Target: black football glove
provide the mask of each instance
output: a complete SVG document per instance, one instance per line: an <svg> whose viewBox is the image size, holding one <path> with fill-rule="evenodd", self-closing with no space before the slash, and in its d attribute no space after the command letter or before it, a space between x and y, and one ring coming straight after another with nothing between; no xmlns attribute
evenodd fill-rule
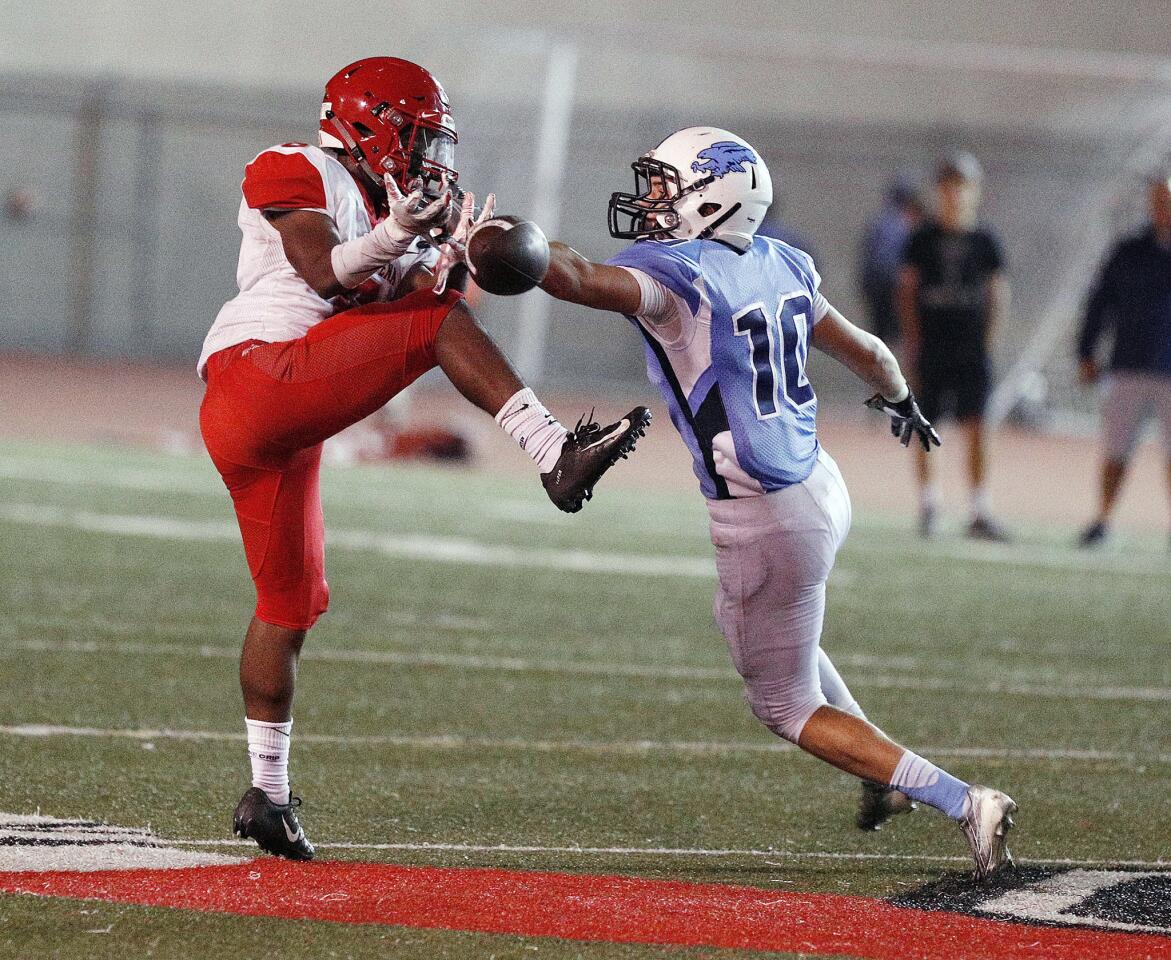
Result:
<svg viewBox="0 0 1171 960"><path fill-rule="evenodd" d="M932 445L941 446L941 440L937 432L921 412L913 394L909 392L906 398L897 403L888 400L877 393L864 402L867 407L887 414L891 419L891 432L906 448L913 437L917 437L922 444L925 451L930 451Z"/></svg>

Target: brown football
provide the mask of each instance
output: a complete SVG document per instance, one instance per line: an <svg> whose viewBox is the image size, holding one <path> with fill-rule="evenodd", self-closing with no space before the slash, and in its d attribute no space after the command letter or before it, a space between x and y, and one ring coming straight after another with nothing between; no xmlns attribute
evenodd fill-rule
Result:
<svg viewBox="0 0 1171 960"><path fill-rule="evenodd" d="M496 216L473 229L468 239L467 258L470 272L477 285L486 292L498 295L515 295L528 291L540 283L548 269L550 254L548 241L541 229L533 222L510 216Z"/></svg>

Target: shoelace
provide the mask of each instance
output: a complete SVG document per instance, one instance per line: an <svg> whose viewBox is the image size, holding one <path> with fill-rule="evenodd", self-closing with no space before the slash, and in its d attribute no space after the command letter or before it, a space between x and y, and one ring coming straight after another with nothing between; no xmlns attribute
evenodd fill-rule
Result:
<svg viewBox="0 0 1171 960"><path fill-rule="evenodd" d="M596 436L602 432L602 428L600 424L594 420L595 409L593 407L587 416L583 414L570 434L570 438L577 442L582 443Z"/></svg>

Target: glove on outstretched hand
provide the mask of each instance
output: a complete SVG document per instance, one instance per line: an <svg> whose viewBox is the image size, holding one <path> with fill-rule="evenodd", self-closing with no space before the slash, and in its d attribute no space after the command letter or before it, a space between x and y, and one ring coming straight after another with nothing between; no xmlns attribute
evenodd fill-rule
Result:
<svg viewBox="0 0 1171 960"><path fill-rule="evenodd" d="M408 184L412 191L404 196L394 179L389 174L384 177L389 213L389 217L403 232L412 236L429 236L433 229L445 227L449 219L452 195L445 178L440 183L439 196L429 203L425 202L422 184Z"/></svg>
<svg viewBox="0 0 1171 960"><path fill-rule="evenodd" d="M444 292L450 270L458 264L466 261L466 253L468 240L473 229L492 217L495 205L495 194L489 194L479 215L475 215L475 195L470 191L463 194L459 220L454 230L439 246L440 257L434 268L435 281L434 291L438 296Z"/></svg>
<svg viewBox="0 0 1171 960"><path fill-rule="evenodd" d="M897 403L886 399L877 393L865 401L866 407L886 413L891 419L891 432L904 446L908 446L913 437L917 437L926 451L930 451L931 446L941 446L941 440L937 432L921 412L913 394L908 391L908 395Z"/></svg>

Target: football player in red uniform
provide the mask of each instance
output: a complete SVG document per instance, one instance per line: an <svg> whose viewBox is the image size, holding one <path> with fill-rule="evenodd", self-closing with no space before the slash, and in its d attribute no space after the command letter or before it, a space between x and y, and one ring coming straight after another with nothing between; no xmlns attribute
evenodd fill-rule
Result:
<svg viewBox="0 0 1171 960"><path fill-rule="evenodd" d="M451 250L465 242L473 224L474 196L459 194L454 159L456 131L446 94L428 70L401 59L378 57L352 63L327 82L321 113L318 146L288 143L261 152L246 168L238 220L243 236L237 276L240 293L223 307L207 335L197 369L208 384L199 417L208 452L232 496L258 600L245 636L240 666L253 784L235 809L234 830L271 853L304 861L314 854L297 817L288 777L291 710L298 657L307 632L327 607L329 593L324 574L324 534L318 480L323 441L378 409L423 373L438 365L465 398L492 416L536 462L548 495L562 511L578 511L603 473L634 446L650 419L642 406L608 428L589 422L570 433L545 408L478 323L459 292L467 273Z"/></svg>

